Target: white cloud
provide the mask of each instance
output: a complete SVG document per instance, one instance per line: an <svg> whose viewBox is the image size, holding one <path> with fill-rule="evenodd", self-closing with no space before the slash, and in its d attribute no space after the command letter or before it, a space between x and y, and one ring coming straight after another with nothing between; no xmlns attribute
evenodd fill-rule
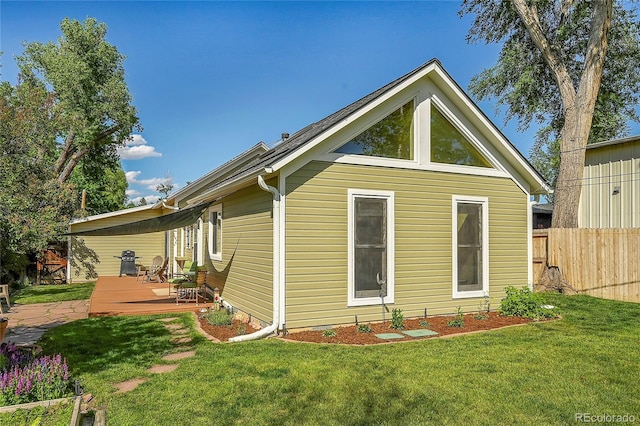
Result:
<svg viewBox="0 0 640 426"><path fill-rule="evenodd" d="M141 194L141 192L137 190L133 189L127 189L125 193L127 197L127 198L131 199L131 197L134 197Z"/></svg>
<svg viewBox="0 0 640 426"><path fill-rule="evenodd" d="M160 198L159 196L155 195L148 195L143 197L141 196L130 199L128 200L134 204L139 205L140 202L142 198L144 198L146 202L146 204L155 204Z"/></svg>
<svg viewBox="0 0 640 426"><path fill-rule="evenodd" d="M134 134L125 142L125 147L117 147L117 152L121 159L126 160L137 160L150 157L159 157L163 155L156 151L154 146L147 145L147 142L142 135Z"/></svg>
<svg viewBox="0 0 640 426"><path fill-rule="evenodd" d="M173 178L170 176L159 178L159 177L144 179L138 179L138 177L143 172L139 171L129 171L125 172L126 180L129 185L138 185L146 187L147 189L155 191L158 185L162 184L171 185L173 182Z"/></svg>

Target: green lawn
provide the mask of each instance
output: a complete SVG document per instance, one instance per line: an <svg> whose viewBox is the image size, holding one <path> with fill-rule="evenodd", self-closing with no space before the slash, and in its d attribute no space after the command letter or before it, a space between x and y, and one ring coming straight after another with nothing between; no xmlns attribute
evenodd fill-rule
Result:
<svg viewBox="0 0 640 426"><path fill-rule="evenodd" d="M181 360L175 372L154 375L145 370L160 361L162 355L177 350L170 342L170 334L156 316L91 318L64 325L48 331L42 341L45 352L61 352L66 356L74 376L80 379L85 391L95 394L97 406L106 407L109 425L203 425L226 424L277 425L349 425L496 424L574 424L576 413L596 415L631 415L640 420L640 350L640 305L602 300L584 296L546 295L547 300L561 309L562 320L446 339L436 339L367 347L352 347L287 343L272 339L236 344L213 344L193 332L196 357ZM112 383L138 377L148 378L147 382L127 394L115 394ZM193 317L182 313L177 321L193 328Z"/></svg>
<svg viewBox="0 0 640 426"><path fill-rule="evenodd" d="M95 282L88 282L86 283L55 285L35 285L24 288L11 295L11 303L26 304L44 303L64 301L89 299L95 286Z"/></svg>

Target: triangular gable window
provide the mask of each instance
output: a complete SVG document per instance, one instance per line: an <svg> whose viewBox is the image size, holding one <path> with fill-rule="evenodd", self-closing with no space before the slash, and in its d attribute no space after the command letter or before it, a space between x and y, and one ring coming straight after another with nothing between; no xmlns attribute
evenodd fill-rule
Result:
<svg viewBox="0 0 640 426"><path fill-rule="evenodd" d="M413 140L413 124L414 102L415 101L411 100L395 111L336 150L334 151L337 153L412 160L414 155Z"/></svg>
<svg viewBox="0 0 640 426"><path fill-rule="evenodd" d="M431 162L459 165L493 168L491 164L462 134L432 103L431 108Z"/></svg>

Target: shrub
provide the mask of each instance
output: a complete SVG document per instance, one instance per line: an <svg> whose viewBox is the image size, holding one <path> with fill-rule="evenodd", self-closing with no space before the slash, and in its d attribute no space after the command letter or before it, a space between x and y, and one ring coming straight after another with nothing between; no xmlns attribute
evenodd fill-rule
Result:
<svg viewBox="0 0 640 426"><path fill-rule="evenodd" d="M358 328L358 332L369 333L373 331L373 330L369 324L359 324L357 330Z"/></svg>
<svg viewBox="0 0 640 426"><path fill-rule="evenodd" d="M220 310L209 310L204 316L210 324L220 326L225 325L230 326L233 321L233 314L230 314L225 308Z"/></svg>
<svg viewBox="0 0 640 426"><path fill-rule="evenodd" d="M500 307L500 314L508 316L517 316L532 319L536 319L553 318L557 317L557 313L554 309L550 309L543 307L545 302L540 294L532 292L529 288L525 287L518 289L512 286L505 287L506 297L502 299Z"/></svg>
<svg viewBox="0 0 640 426"><path fill-rule="evenodd" d="M464 317L462 312L461 307L457 307L457 313L455 318L447 322L447 326L450 327L456 327L460 328L464 327Z"/></svg>
<svg viewBox="0 0 640 426"><path fill-rule="evenodd" d="M392 311L392 316L390 328L395 329L404 329L404 317L401 309L395 308Z"/></svg>
<svg viewBox="0 0 640 426"><path fill-rule="evenodd" d="M420 320L419 323L420 326L424 328L427 328L431 326L431 325L428 321L424 320Z"/></svg>
<svg viewBox="0 0 640 426"><path fill-rule="evenodd" d="M10 344L3 344L0 349L7 365L0 375L0 405L11 405L65 397L71 394L70 383L67 362L60 354L53 356L46 356L35 358L32 351L27 351Z"/></svg>
<svg viewBox="0 0 640 426"><path fill-rule="evenodd" d="M335 337L336 335L336 331L332 329L327 329L323 331L322 334L325 337Z"/></svg>

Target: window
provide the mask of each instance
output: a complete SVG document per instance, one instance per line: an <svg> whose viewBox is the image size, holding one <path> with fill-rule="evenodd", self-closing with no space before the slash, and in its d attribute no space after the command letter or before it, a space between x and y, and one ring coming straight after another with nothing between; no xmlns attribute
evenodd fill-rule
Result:
<svg viewBox="0 0 640 426"><path fill-rule="evenodd" d="M459 165L472 166L488 168L493 167L484 157L465 137L432 103L430 124L431 132L431 162Z"/></svg>
<svg viewBox="0 0 640 426"><path fill-rule="evenodd" d="M488 293L488 199L473 197L453 197L453 297L481 297Z"/></svg>
<svg viewBox="0 0 640 426"><path fill-rule="evenodd" d="M222 260L222 250L221 246L222 240L222 205L215 205L209 209L208 243L210 258L213 260Z"/></svg>
<svg viewBox="0 0 640 426"><path fill-rule="evenodd" d="M349 190L349 267L348 302L349 306L381 304L381 291L384 296L384 303L393 303L394 297L394 196L393 192L377 192L362 190Z"/></svg>
<svg viewBox="0 0 640 426"><path fill-rule="evenodd" d="M413 125L414 101L411 100L395 111L336 150L335 152L340 153L412 160L414 155L413 142Z"/></svg>

